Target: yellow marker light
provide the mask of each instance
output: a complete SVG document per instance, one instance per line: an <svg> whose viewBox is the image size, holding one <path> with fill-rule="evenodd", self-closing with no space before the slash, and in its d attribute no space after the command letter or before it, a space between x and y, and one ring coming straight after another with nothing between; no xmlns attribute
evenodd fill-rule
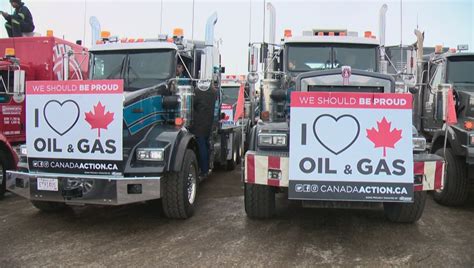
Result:
<svg viewBox="0 0 474 268"><path fill-rule="evenodd" d="M173 36L180 37L184 36L184 32L182 28L175 28L173 31Z"/></svg>
<svg viewBox="0 0 474 268"><path fill-rule="evenodd" d="M110 37L111 35L112 34L108 31L102 31L101 33L101 37L102 39L106 39Z"/></svg>
<svg viewBox="0 0 474 268"><path fill-rule="evenodd" d="M474 129L474 122L472 121L465 121L464 123L464 127L466 130L470 130L469 131Z"/></svg>
<svg viewBox="0 0 474 268"><path fill-rule="evenodd" d="M46 35L48 37L53 37L54 35L54 34L53 30L47 30Z"/></svg>
<svg viewBox="0 0 474 268"><path fill-rule="evenodd" d="M5 51L5 57L14 57L15 55L15 49L13 48L6 48Z"/></svg>
<svg viewBox="0 0 474 268"><path fill-rule="evenodd" d="M289 38L292 37L292 30L290 29L285 29L284 32L284 36L285 38Z"/></svg>

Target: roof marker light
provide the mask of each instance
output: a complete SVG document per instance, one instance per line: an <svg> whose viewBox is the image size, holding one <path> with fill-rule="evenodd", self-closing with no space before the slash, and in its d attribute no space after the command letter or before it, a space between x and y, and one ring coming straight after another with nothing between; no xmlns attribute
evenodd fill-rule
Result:
<svg viewBox="0 0 474 268"><path fill-rule="evenodd" d="M111 35L110 31L102 31L101 33L101 37L102 39L106 39L110 37Z"/></svg>

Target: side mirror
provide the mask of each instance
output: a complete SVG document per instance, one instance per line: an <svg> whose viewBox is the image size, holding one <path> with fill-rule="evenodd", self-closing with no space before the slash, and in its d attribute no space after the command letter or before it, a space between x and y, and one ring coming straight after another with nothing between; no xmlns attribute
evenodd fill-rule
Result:
<svg viewBox="0 0 474 268"><path fill-rule="evenodd" d="M417 64L417 51L413 48L408 50L407 49L406 67L406 73L410 75L415 75Z"/></svg>
<svg viewBox="0 0 474 268"><path fill-rule="evenodd" d="M64 52L62 61L63 67L63 80L65 81L69 80L69 71L70 73L69 66L69 54Z"/></svg>
<svg viewBox="0 0 474 268"><path fill-rule="evenodd" d="M210 86L211 86L211 82L208 80L199 80L197 83L197 85L198 89L202 91L206 91L209 90Z"/></svg>
<svg viewBox="0 0 474 268"><path fill-rule="evenodd" d="M222 74L226 74L225 73L226 68L225 67L221 67L220 73Z"/></svg>
<svg viewBox="0 0 474 268"><path fill-rule="evenodd" d="M258 61L259 51L257 47L253 46L252 45L249 49L248 68L248 70L251 74L251 72L255 72L254 73L258 71Z"/></svg>
<svg viewBox="0 0 474 268"><path fill-rule="evenodd" d="M436 93L435 120L440 121L444 121L447 119L448 99L448 91L451 87L451 85L449 84L439 84Z"/></svg>
<svg viewBox="0 0 474 268"><path fill-rule="evenodd" d="M409 92L414 95L415 93L416 95L419 91L419 88L417 87L409 87Z"/></svg>
<svg viewBox="0 0 474 268"><path fill-rule="evenodd" d="M14 83L13 87L14 91L14 95L24 95L25 93L25 71L23 70L15 70L14 73Z"/></svg>
<svg viewBox="0 0 474 268"><path fill-rule="evenodd" d="M252 85L257 83L259 79L259 77L258 73L254 72L250 72L247 77L247 81Z"/></svg>

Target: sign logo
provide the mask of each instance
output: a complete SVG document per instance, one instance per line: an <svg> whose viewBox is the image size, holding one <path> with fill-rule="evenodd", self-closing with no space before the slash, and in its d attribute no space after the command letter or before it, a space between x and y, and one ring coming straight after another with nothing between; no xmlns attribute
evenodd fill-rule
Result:
<svg viewBox="0 0 474 268"><path fill-rule="evenodd" d="M343 152L350 148L358 138L360 133L360 123L354 116L346 114L338 117L337 118L329 114L325 114L318 117L315 121L313 127L314 132L316 139L320 142L322 146L335 155L338 155ZM334 139L333 135L327 135L331 133L320 131L318 133L318 129L322 129L322 127L328 127L341 132L345 134L338 139Z"/></svg>
<svg viewBox="0 0 474 268"><path fill-rule="evenodd" d="M43 114L46 122L49 127L60 136L63 136L71 130L76 124L79 118L80 110L79 105L73 100L68 99L68 100L61 102L56 100L52 100L46 103L43 110ZM60 117L56 116L58 115L63 115Z"/></svg>
<svg viewBox="0 0 474 268"><path fill-rule="evenodd" d="M102 105L100 100L96 106L94 106L94 111L92 111L85 113L85 119L90 125L92 130L93 129L97 129L98 131L98 136L100 139L101 134L100 130L102 129L107 130L108 126L108 125L112 123L114 119L114 113L109 112L105 113L105 106Z"/></svg>
<svg viewBox="0 0 474 268"><path fill-rule="evenodd" d="M388 148L395 149L395 144L402 139L402 130L395 129L391 130L391 123L387 121L387 120L384 116L381 122L377 122L378 130L374 128L370 129L367 129L367 138L375 144L375 148L383 148L383 157L387 157L386 150Z"/></svg>

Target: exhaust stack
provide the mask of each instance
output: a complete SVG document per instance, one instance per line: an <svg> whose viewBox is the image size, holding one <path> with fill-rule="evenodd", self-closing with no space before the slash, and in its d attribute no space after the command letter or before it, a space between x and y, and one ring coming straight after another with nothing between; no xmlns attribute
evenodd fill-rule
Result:
<svg viewBox="0 0 474 268"><path fill-rule="evenodd" d="M269 12L269 43L271 44L275 44L276 36L276 12L275 8L272 3L267 3L267 9Z"/></svg>
<svg viewBox="0 0 474 268"><path fill-rule="evenodd" d="M205 61L202 63L205 65L201 69L202 74L201 75L201 79L210 80L212 79L213 71L213 65L215 61L214 56L218 57L218 55L214 55L214 34L215 26L218 20L218 14L215 12L208 18L206 26L205 41L206 48L205 51Z"/></svg>
<svg viewBox="0 0 474 268"><path fill-rule="evenodd" d="M99 38L100 40L101 26L99 21L96 16L91 16L89 20L89 23L91 27L92 38L91 41L91 45L94 46Z"/></svg>

